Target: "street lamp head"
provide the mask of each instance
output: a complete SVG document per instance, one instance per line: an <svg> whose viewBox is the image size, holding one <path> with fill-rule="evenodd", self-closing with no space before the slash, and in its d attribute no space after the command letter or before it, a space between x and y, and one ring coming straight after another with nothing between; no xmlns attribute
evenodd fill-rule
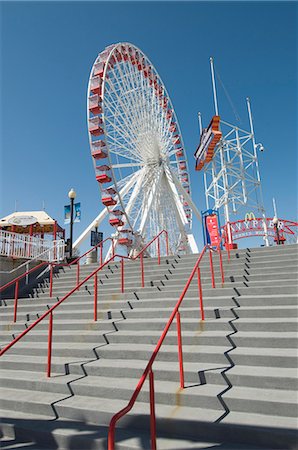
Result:
<svg viewBox="0 0 298 450"><path fill-rule="evenodd" d="M277 217L275 215L272 220L273 224L276 225L277 225L279 221Z"/></svg>
<svg viewBox="0 0 298 450"><path fill-rule="evenodd" d="M99 224L99 220L95 220L94 223L94 227L97 228L98 228Z"/></svg>
<svg viewBox="0 0 298 450"><path fill-rule="evenodd" d="M76 197L76 193L74 189L72 187L68 194L68 197L71 199L75 199Z"/></svg>

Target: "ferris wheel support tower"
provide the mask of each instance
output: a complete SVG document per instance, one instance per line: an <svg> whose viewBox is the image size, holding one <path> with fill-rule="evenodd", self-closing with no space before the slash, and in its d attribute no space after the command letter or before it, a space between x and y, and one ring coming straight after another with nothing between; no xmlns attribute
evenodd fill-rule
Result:
<svg viewBox="0 0 298 450"><path fill-rule="evenodd" d="M220 123L220 129L222 136L214 151L213 157L206 162L201 166L204 176L205 196L207 209L219 210L227 227L227 237L229 245L233 244L231 229L229 225L237 215L246 213L254 215L256 213L263 218L264 238L266 246L269 245L265 211L264 207L258 158L257 151L264 149L261 143L256 143L255 138L251 108L249 98L246 98L250 128L250 132L220 119L219 115L213 58L210 58L211 73L215 113ZM202 125L202 120L201 113L199 113L199 121L201 140L204 132ZM200 167L196 170L201 170Z"/></svg>

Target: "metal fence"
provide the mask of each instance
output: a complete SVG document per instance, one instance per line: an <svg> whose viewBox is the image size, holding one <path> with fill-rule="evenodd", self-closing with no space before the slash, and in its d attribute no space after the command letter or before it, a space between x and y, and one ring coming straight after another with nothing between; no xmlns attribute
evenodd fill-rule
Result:
<svg viewBox="0 0 298 450"><path fill-rule="evenodd" d="M51 240L53 241L37 238L37 237L0 230L0 256L4 256L16 258L34 259L38 259L42 261L60 261L64 259L65 246L65 242L63 239L59 240Z"/></svg>

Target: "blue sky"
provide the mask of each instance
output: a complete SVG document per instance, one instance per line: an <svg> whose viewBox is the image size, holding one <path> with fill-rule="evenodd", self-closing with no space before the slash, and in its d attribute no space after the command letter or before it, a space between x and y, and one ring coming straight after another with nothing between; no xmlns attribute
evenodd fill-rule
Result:
<svg viewBox="0 0 298 450"><path fill-rule="evenodd" d="M1 2L1 213L1 217L14 211L16 199L18 210L40 210L44 201L48 213L63 224L63 206L68 202L67 193L72 186L77 192L77 199L82 205L82 223L74 225L76 237L96 215L101 205L89 150L86 122L86 92L89 73L96 54L113 42L128 41L140 47L156 67L171 97L181 127L190 166L193 197L199 209L205 209L202 175L194 171L193 154L199 139L197 117L197 112L201 111L206 126L213 114L209 61L210 56L214 56L216 66L242 121L242 126L248 129L245 97L251 98L257 142L261 141L267 150L260 155L262 183L267 214L272 216L272 195L276 198L279 216L293 220L297 219L297 2L48 2ZM218 89L220 113L226 120L235 122L234 113L220 85ZM201 226L194 221L195 234L200 240ZM104 234L111 233L108 225L103 227Z"/></svg>

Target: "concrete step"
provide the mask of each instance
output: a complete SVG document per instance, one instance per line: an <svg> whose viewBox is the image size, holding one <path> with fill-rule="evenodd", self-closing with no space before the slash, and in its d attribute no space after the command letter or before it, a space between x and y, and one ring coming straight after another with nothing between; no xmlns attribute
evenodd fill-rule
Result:
<svg viewBox="0 0 298 450"><path fill-rule="evenodd" d="M263 331L252 332L246 331L237 331L237 333L229 336L237 347L250 347L275 348L297 348L298 343L298 339L296 331L277 333L279 332Z"/></svg>
<svg viewBox="0 0 298 450"><path fill-rule="evenodd" d="M241 366L237 365L227 370L226 375L233 386L240 386L251 387L261 389L273 389L294 391L298 389L297 370L296 368L275 367L274 370L272 367L252 366ZM297 396L297 391L294 397ZM208 377L206 381L209 381Z"/></svg>
<svg viewBox="0 0 298 450"><path fill-rule="evenodd" d="M34 391L23 389L19 389L5 388L1 387L0 390L1 404L1 408L6 409L11 409L17 411L24 412L29 411L34 414L38 414L42 415L51 416L53 420L56 416L56 415L52 406L51 407L52 403L56 402L62 399L64 395L60 393L50 392Z"/></svg>
<svg viewBox="0 0 298 450"><path fill-rule="evenodd" d="M256 366L261 366L270 367L274 370L275 367L293 368L297 367L297 350L290 348L285 349L281 348L261 348L239 347L241 348L236 348L229 352L229 355L235 365Z"/></svg>
<svg viewBox="0 0 298 450"><path fill-rule="evenodd" d="M115 359L121 359L125 358L132 359L149 360L153 352L155 346L146 344L129 344L129 346L124 344L111 344L105 347L98 348L97 352L100 358ZM224 354L228 347L220 346L204 346L198 347L191 345L183 345L183 357L184 361L189 362L201 361L210 363L215 362L226 365L226 358ZM171 345L163 345L157 357L157 361L177 361L177 346Z"/></svg>
<svg viewBox="0 0 298 450"><path fill-rule="evenodd" d="M181 390L179 387L179 383L175 382L159 380L155 380L155 393L156 409L160 403L172 407L185 406L196 408L204 408L216 410L222 410L221 403L217 400L217 395L223 390L223 386L209 385L194 386ZM80 380L74 381L71 386L75 395L96 398L119 399L129 401L138 383L139 379L135 378L121 378L121 382L119 385L119 379L111 377L95 377L90 376ZM149 384L145 383L137 399L142 402L147 402L149 397Z"/></svg>
<svg viewBox="0 0 298 450"><path fill-rule="evenodd" d="M235 411L245 412L249 415L250 413L259 414L266 414L271 415L273 410L275 416L290 417L294 418L297 417L297 402L298 398L296 390L285 389L281 390L277 389L270 389L247 387L231 387L233 388L223 394L223 399L229 409Z"/></svg>

